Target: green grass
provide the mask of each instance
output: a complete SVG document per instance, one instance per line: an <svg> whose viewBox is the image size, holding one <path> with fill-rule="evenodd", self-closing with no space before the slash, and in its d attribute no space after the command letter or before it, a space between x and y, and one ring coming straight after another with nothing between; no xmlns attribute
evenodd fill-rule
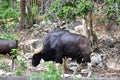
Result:
<svg viewBox="0 0 120 80"><path fill-rule="evenodd" d="M47 66L48 70L44 70L39 73L34 74L30 75L30 80L34 80L36 78L41 78L43 80L61 80L61 77L60 77L62 73L62 71L61 67L58 67L52 64L54 63L51 62L45 62L44 66Z"/></svg>

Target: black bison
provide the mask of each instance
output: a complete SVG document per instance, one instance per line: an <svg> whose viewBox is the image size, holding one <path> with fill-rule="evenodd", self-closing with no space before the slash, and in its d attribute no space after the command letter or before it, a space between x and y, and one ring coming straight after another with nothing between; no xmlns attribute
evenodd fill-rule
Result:
<svg viewBox="0 0 120 80"><path fill-rule="evenodd" d="M0 38L0 54L4 54L5 56L7 54L12 55L10 54L11 50L12 49L17 49L18 48L17 41L9 40L4 39Z"/></svg>
<svg viewBox="0 0 120 80"><path fill-rule="evenodd" d="M91 62L90 56L91 50L91 43L89 39L84 36L72 33L66 30L57 30L59 31L54 31L48 34L45 38L43 42L43 46L44 46L42 51L37 54L34 54L32 58L32 64L33 66L37 66L40 62L41 58L45 60L46 61L55 61L57 63L62 63L62 58L69 57L73 59L76 59L77 61L77 63L84 63Z"/></svg>

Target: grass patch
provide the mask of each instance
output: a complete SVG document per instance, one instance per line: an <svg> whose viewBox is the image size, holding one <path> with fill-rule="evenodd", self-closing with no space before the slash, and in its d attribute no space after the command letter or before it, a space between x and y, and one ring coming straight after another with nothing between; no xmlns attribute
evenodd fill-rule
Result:
<svg viewBox="0 0 120 80"><path fill-rule="evenodd" d="M47 66L47 70L43 70L42 72L35 74L30 75L30 80L34 80L36 78L41 78L43 80L61 80L61 77L60 77L62 73L62 68L60 67L58 67L54 65L53 64L50 60L50 62L46 62L45 61L44 66Z"/></svg>

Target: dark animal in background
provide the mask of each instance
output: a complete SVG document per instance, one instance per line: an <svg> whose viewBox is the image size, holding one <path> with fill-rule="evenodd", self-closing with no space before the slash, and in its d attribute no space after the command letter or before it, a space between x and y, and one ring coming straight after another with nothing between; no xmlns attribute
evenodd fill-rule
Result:
<svg viewBox="0 0 120 80"><path fill-rule="evenodd" d="M4 39L0 38L0 54L4 54L5 56L7 54L12 55L10 53L12 49L17 49L18 47L17 41L9 40Z"/></svg>
<svg viewBox="0 0 120 80"><path fill-rule="evenodd" d="M34 54L32 58L32 64L33 66L37 66L40 62L41 58L42 58L46 61L54 61L58 63L62 63L62 58L69 57L73 59L76 59L78 64L83 63L87 63L91 62L90 56L91 52L91 43L89 39L84 36L72 33L68 32L70 31L64 30L57 30L59 31L54 31L50 33L48 33L48 34L45 38L43 42L43 46L44 46L42 51L37 54Z"/></svg>

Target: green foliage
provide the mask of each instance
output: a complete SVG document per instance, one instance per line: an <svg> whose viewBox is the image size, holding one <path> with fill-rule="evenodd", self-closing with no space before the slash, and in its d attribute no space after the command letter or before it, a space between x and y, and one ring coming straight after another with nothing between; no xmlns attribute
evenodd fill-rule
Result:
<svg viewBox="0 0 120 80"><path fill-rule="evenodd" d="M111 5L112 4L113 5L114 4L114 0L105 0L106 3Z"/></svg>
<svg viewBox="0 0 120 80"><path fill-rule="evenodd" d="M19 18L17 18L19 14L19 13L15 11L15 10L11 8L7 8L4 12L3 15L3 19L13 18L13 20L17 20Z"/></svg>
<svg viewBox="0 0 120 80"><path fill-rule="evenodd" d="M8 8L9 6L10 8L10 0L4 0L0 3L0 7L4 8L2 9L4 10Z"/></svg>
<svg viewBox="0 0 120 80"><path fill-rule="evenodd" d="M14 41L18 40L18 36L7 33L3 33L5 34L0 34L0 38L11 40L16 40Z"/></svg>
<svg viewBox="0 0 120 80"><path fill-rule="evenodd" d="M37 17L35 16L38 15L38 6L37 5L33 5L32 10L32 14L33 18Z"/></svg>
<svg viewBox="0 0 120 80"><path fill-rule="evenodd" d="M25 69L27 69L26 63L24 62L25 58L25 56L23 55L19 55L20 60L16 60L15 62L17 63L18 67L18 69L17 67L15 74L16 72L16 76L22 76L23 72L24 74Z"/></svg>
<svg viewBox="0 0 120 80"><path fill-rule="evenodd" d="M70 19L75 20L75 17L78 16L83 16L81 17L86 18L86 16L88 12L92 5L92 2L89 0L73 0L67 1L59 0L55 0L55 2L51 4L51 6L49 10L50 10L50 14L48 14L48 17L51 18L55 16L58 17L63 20L69 20Z"/></svg>
<svg viewBox="0 0 120 80"><path fill-rule="evenodd" d="M23 71L21 69L17 69L15 73L17 77L18 76L22 76Z"/></svg>
<svg viewBox="0 0 120 80"><path fill-rule="evenodd" d="M23 70L27 69L26 63L24 62L25 58L25 56L23 55L19 55L19 60L16 60L16 62L19 66L19 69Z"/></svg>
<svg viewBox="0 0 120 80"><path fill-rule="evenodd" d="M11 59L13 59L17 56L18 52L18 49L11 49L13 50L9 53L11 53L11 57L10 55Z"/></svg>
<svg viewBox="0 0 120 80"><path fill-rule="evenodd" d="M2 54L0 54L0 58L4 58L5 56Z"/></svg>
<svg viewBox="0 0 120 80"><path fill-rule="evenodd" d="M117 22L120 23L120 8L119 10L120 4L120 0L105 0L107 6L105 10L106 14L107 12L107 17L108 21L111 21L112 20ZM115 18L115 19L114 20L114 18Z"/></svg>
<svg viewBox="0 0 120 80"><path fill-rule="evenodd" d="M12 49L11 54L14 55L18 54L18 49Z"/></svg>
<svg viewBox="0 0 120 80"><path fill-rule="evenodd" d="M41 80L61 80L60 74L61 76L62 72L61 68L54 65L50 62L45 62L45 64L44 65L48 67L48 71L43 71L39 73L35 74L32 74L30 77L31 80L34 80L34 78L39 78L39 77L43 79Z"/></svg>
<svg viewBox="0 0 120 80"><path fill-rule="evenodd" d="M18 19L20 12L19 14L18 9L14 9L10 7L10 0L5 0L1 2L0 5L0 25L6 27L8 27L4 29L9 29L9 25L6 24L12 24L12 23L17 22L20 20ZM14 6L18 8L16 5ZM9 22L13 22L11 23ZM17 4L18 4L18 3L17 2ZM11 27L10 26L10 28L11 28Z"/></svg>
<svg viewBox="0 0 120 80"><path fill-rule="evenodd" d="M21 70L23 70L27 69L26 63L24 61L20 61L20 66Z"/></svg>
<svg viewBox="0 0 120 80"><path fill-rule="evenodd" d="M20 2L15 2L14 6L14 10L17 12L20 12Z"/></svg>
<svg viewBox="0 0 120 80"><path fill-rule="evenodd" d="M5 62L6 61L2 61L0 64L0 66L4 71L9 72L10 70L10 69Z"/></svg>
<svg viewBox="0 0 120 80"><path fill-rule="evenodd" d="M4 25L3 29L8 30L9 29L13 29L14 27L14 25L12 24L5 24L5 27Z"/></svg>
<svg viewBox="0 0 120 80"><path fill-rule="evenodd" d="M105 0L106 4L113 5L114 3L118 3L119 5L120 1L120 0Z"/></svg>
<svg viewBox="0 0 120 80"><path fill-rule="evenodd" d="M15 9L12 9L10 6L10 0L5 0L6 1L2 1L0 4L1 5L0 8L0 14L1 12L0 17L1 15L3 19L9 18L13 18L18 17L19 13L16 11L17 9L18 8L19 9L16 5L15 7L17 7L15 11ZM17 2L16 4L18 4Z"/></svg>

